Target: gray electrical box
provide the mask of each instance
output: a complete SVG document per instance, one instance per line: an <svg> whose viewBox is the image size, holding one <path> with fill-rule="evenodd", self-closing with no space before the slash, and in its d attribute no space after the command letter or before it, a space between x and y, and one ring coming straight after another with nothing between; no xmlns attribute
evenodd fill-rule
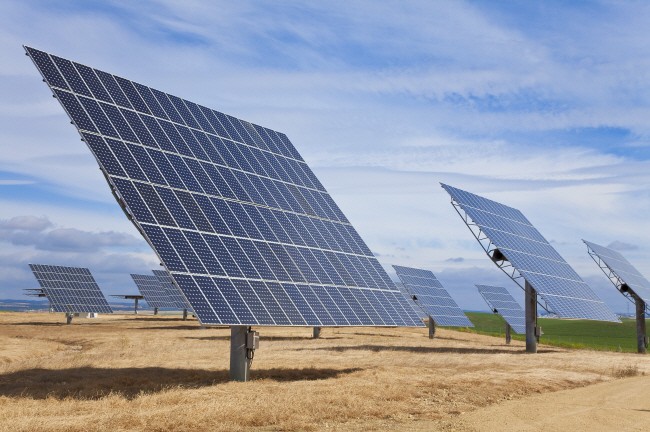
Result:
<svg viewBox="0 0 650 432"><path fill-rule="evenodd" d="M249 331L246 335L246 348L250 350L255 350L259 348L259 332L255 331Z"/></svg>
<svg viewBox="0 0 650 432"><path fill-rule="evenodd" d="M535 329L535 336L538 338L542 336L543 334L541 326L536 326Z"/></svg>

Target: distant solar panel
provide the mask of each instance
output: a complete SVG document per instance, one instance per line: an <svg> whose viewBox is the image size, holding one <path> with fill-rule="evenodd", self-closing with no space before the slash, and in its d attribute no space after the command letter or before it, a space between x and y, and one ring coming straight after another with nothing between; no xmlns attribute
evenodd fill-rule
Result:
<svg viewBox="0 0 650 432"><path fill-rule="evenodd" d="M399 282L394 282L399 291L408 299L409 303L420 317L420 318L424 320L429 318L429 315L423 311L421 307L417 304L413 298L413 295L409 292L401 281Z"/></svg>
<svg viewBox="0 0 650 432"><path fill-rule="evenodd" d="M167 296L170 298L175 305L175 307L181 310L184 309L191 311L191 306L184 297L177 287L173 284L173 280L171 276L167 271L161 270L153 270L154 275L158 280L161 286L165 291Z"/></svg>
<svg viewBox="0 0 650 432"><path fill-rule="evenodd" d="M630 295L627 290L631 290L643 300L647 311L650 300L650 282L620 253L612 249L584 240L583 241L589 249L589 254L615 285L624 295Z"/></svg>
<svg viewBox="0 0 650 432"><path fill-rule="evenodd" d="M479 292L490 308L496 313L502 316L504 319L516 333L525 334L525 314L523 309L507 290L505 287L484 285L476 285Z"/></svg>
<svg viewBox="0 0 650 432"><path fill-rule="evenodd" d="M285 135L119 77L26 46L27 52L95 156L116 198L129 217L154 249L203 324L334 326L423 326L402 294L397 290L380 264Z"/></svg>
<svg viewBox="0 0 650 432"><path fill-rule="evenodd" d="M74 313L112 313L112 310L88 268L82 268L35 264L28 264L50 302L52 308L55 312Z"/></svg>
<svg viewBox="0 0 650 432"><path fill-rule="evenodd" d="M393 266L397 274L404 286L410 293L413 297L415 301L427 315L432 317L435 321L436 325L442 326L463 327L474 327L471 322L458 306L431 271L394 265Z"/></svg>
<svg viewBox="0 0 650 432"><path fill-rule="evenodd" d="M178 306L174 298L170 297L167 291L163 286L158 278L154 275L150 275L130 274L140 292L143 296L149 307L160 309L177 309Z"/></svg>
<svg viewBox="0 0 650 432"><path fill-rule="evenodd" d="M588 319L619 322L618 318L593 292L589 287L524 216L519 210L456 188L443 184L443 188L450 194L454 207L486 252L498 266L524 289L523 280L528 281L541 297L544 303L539 303L547 310L565 318Z"/></svg>

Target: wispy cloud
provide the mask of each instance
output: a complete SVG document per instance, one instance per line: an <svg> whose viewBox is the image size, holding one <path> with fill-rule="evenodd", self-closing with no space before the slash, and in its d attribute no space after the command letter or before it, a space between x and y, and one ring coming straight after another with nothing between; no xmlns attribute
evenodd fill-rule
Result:
<svg viewBox="0 0 650 432"><path fill-rule="evenodd" d="M650 235L643 230L650 194L645 186L650 182L650 85L650 47L647 43L650 6L633 2L549 5L545 3L500 4L473 2L376 2L371 0L319 2L242 2L216 3L197 1L88 2L74 1L59 4L35 0L0 3L0 153L0 219L8 220L21 214L46 215L52 223L37 241L24 234L24 245L10 244L18 250L55 255L54 245L63 245L57 234L70 240L58 257L80 250L121 248L116 257L132 246L129 241L139 235L118 210L97 165L19 47L25 43L98 67L287 133L384 264L394 261L423 266L461 279L469 267L497 273L455 213L437 182L445 181L521 208L581 274L598 275L579 240L582 236L606 243L650 244ZM638 262L647 262L647 250L627 250ZM469 290L468 307L479 307L482 300ZM464 258L464 262L447 262L450 257Z"/></svg>
<svg viewBox="0 0 650 432"><path fill-rule="evenodd" d="M633 244L618 241L614 241L607 245L608 249L609 248L621 251L632 251L637 250L640 248L638 246Z"/></svg>
<svg viewBox="0 0 650 432"><path fill-rule="evenodd" d="M21 215L0 220L0 243L3 251L0 255L0 271L3 283L0 289L0 298L15 298L21 295L21 288L31 287L37 283L29 270L28 263L34 263L90 267L100 283L101 287L108 293L132 291L132 283L128 277L130 272L139 273L158 267L158 262L143 239L126 233L111 231L86 231L75 228L57 226L46 216Z"/></svg>
<svg viewBox="0 0 650 432"><path fill-rule="evenodd" d="M10 233L21 232L41 232L52 226L51 221L45 216L22 215L18 216L15 216L9 219L4 220L0 220L0 232Z"/></svg>

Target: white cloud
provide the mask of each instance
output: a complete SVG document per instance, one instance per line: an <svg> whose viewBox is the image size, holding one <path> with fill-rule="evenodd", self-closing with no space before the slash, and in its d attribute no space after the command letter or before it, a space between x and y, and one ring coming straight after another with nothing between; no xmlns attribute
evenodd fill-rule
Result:
<svg viewBox="0 0 650 432"><path fill-rule="evenodd" d="M614 241L607 245L608 249L609 248L621 251L624 251L637 250L640 248L636 245L627 243L619 241Z"/></svg>
<svg viewBox="0 0 650 432"><path fill-rule="evenodd" d="M21 215L22 216L17 216L4 220L0 220L0 232L5 231L35 231L40 232L52 226L51 221L45 216Z"/></svg>
<svg viewBox="0 0 650 432"><path fill-rule="evenodd" d="M439 181L447 182L520 208L582 274L599 276L580 242L581 237L607 244L613 241L643 245L650 240L643 228L650 198L645 188L649 180L647 157L634 158L628 149L648 147L650 48L647 43L648 5L599 3L587 12L573 4L549 11L541 5L499 6L462 2L263 2L210 3L195 1L105 2L101 8L74 2L61 6L26 1L0 3L0 114L0 220L22 215L46 215L55 227L77 239L66 247L83 249L97 241L100 247L129 247L129 239L139 235L117 208L96 163L20 48L22 42L98 67L287 133L380 259L426 267L467 281L497 272L453 211ZM627 132L626 139L611 138L604 144L570 138L584 128L615 128ZM647 262L647 253L643 246L627 252L635 262ZM27 255L49 257L39 250L33 240ZM559 131L566 132L551 145L548 138Z"/></svg>
<svg viewBox="0 0 650 432"><path fill-rule="evenodd" d="M20 215L8 219L0 220L0 243L3 251L0 255L0 271L3 283L0 289L0 298L19 298L22 294L22 288L33 288L37 283L28 267L29 263L64 265L79 267L89 267L96 277L101 288L107 293L134 292L128 273L146 273L152 268L158 268L158 261L149 247L141 237L114 231L86 231L74 228L56 226L47 216Z"/></svg>

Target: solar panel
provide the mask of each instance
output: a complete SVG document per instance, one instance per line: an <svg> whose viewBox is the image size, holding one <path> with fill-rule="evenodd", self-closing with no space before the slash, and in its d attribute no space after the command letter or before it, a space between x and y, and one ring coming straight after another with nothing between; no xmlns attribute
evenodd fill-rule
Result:
<svg viewBox="0 0 650 432"><path fill-rule="evenodd" d="M463 312L431 271L394 265L393 266L397 274L404 286L410 293L413 297L417 305L429 316L433 317L437 325L441 326L464 327L473 327L472 323Z"/></svg>
<svg viewBox="0 0 650 432"><path fill-rule="evenodd" d="M623 289L624 284L645 302L647 310L650 299L650 282L620 253L612 249L584 240L583 241L587 246L592 257L619 290Z"/></svg>
<svg viewBox="0 0 650 432"><path fill-rule="evenodd" d="M186 309L192 311L191 306L183 296L181 290L180 292L173 283L173 279L167 271L161 270L153 270L152 272L157 279L167 295L178 309Z"/></svg>
<svg viewBox="0 0 650 432"><path fill-rule="evenodd" d="M525 323L525 313L523 309L515 299L510 294L505 287L484 285L476 285L479 292L490 308L496 313L502 316L504 319L516 333L525 334L526 330Z"/></svg>
<svg viewBox="0 0 650 432"><path fill-rule="evenodd" d="M30 268L35 276L50 302L53 311L68 313L109 313L113 312L107 301L89 270L85 268L33 264L29 264Z"/></svg>
<svg viewBox="0 0 650 432"><path fill-rule="evenodd" d="M419 326L423 325L366 245L285 135L140 84L25 46L27 52L95 156L116 198L129 217L154 249L203 324L335 326Z"/></svg>
<svg viewBox="0 0 650 432"><path fill-rule="evenodd" d="M177 309L178 306L174 298L170 297L158 278L154 275L149 275L131 274L131 276L148 305L153 308L164 309Z"/></svg>
<svg viewBox="0 0 650 432"><path fill-rule="evenodd" d="M413 295L409 292L401 281L399 282L394 282L399 291L407 298L409 303L416 312L421 319L428 319L429 315L423 311L421 307L417 304L413 298Z"/></svg>
<svg viewBox="0 0 650 432"><path fill-rule="evenodd" d="M519 210L442 183L442 187L451 195L453 205L484 249L496 264L524 289L523 280L528 281L541 297L542 301L541 306L563 318L589 319L619 322L617 317L597 296Z"/></svg>

